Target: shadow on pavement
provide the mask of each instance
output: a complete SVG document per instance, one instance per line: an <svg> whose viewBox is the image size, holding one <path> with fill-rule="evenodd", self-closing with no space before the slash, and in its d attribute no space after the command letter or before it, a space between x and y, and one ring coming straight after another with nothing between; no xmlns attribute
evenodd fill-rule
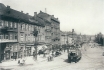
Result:
<svg viewBox="0 0 104 70"><path fill-rule="evenodd" d="M64 62L69 63L68 59L65 59Z"/></svg>

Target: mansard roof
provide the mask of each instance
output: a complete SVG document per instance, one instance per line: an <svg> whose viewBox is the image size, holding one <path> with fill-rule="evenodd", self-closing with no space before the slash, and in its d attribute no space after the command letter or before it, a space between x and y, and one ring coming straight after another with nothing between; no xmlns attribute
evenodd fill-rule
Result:
<svg viewBox="0 0 104 70"><path fill-rule="evenodd" d="M0 13L1 19L11 20L19 22L24 22L32 24L39 26L45 26L41 23L40 23L34 19L32 18L34 17L28 14L26 14L24 13L10 8L10 6L7 6L7 7L1 3L0 4Z"/></svg>

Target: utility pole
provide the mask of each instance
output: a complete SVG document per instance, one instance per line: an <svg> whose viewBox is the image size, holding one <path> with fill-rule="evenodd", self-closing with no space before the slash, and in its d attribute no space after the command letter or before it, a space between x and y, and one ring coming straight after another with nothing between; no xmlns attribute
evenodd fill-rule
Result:
<svg viewBox="0 0 104 70"><path fill-rule="evenodd" d="M68 40L68 31L66 37L67 35L67 51L69 54L69 49Z"/></svg>
<svg viewBox="0 0 104 70"><path fill-rule="evenodd" d="M36 38L38 34L38 32L36 28L34 28L33 34L35 38L35 42L34 45L35 51L33 55L37 61L37 45Z"/></svg>
<svg viewBox="0 0 104 70"><path fill-rule="evenodd" d="M74 42L73 35L74 29L72 29L72 44Z"/></svg>
<svg viewBox="0 0 104 70"><path fill-rule="evenodd" d="M1 42L0 44L0 64L1 62Z"/></svg>

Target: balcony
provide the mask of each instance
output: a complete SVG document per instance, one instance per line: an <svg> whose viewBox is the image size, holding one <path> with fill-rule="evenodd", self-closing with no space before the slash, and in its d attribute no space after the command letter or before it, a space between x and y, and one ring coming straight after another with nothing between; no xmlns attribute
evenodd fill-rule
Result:
<svg viewBox="0 0 104 70"><path fill-rule="evenodd" d="M17 40L13 40L5 39L0 39L0 43L12 42L17 42Z"/></svg>
<svg viewBox="0 0 104 70"><path fill-rule="evenodd" d="M59 42L60 38L58 37L52 37L52 40L56 41L57 39Z"/></svg>
<svg viewBox="0 0 104 70"><path fill-rule="evenodd" d="M0 33L7 34L9 32L18 32L16 28L12 28L5 27L1 28L0 29L1 30Z"/></svg>
<svg viewBox="0 0 104 70"><path fill-rule="evenodd" d="M18 30L17 29L9 28L8 27L7 31L12 32L18 32Z"/></svg>
<svg viewBox="0 0 104 70"><path fill-rule="evenodd" d="M38 44L45 44L45 41L43 40L38 40L38 42L37 40Z"/></svg>
<svg viewBox="0 0 104 70"><path fill-rule="evenodd" d="M51 32L51 29L45 29L46 32Z"/></svg>

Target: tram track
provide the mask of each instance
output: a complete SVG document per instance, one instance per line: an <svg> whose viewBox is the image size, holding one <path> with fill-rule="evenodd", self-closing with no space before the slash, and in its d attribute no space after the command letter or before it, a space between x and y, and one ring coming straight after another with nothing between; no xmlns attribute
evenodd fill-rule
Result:
<svg viewBox="0 0 104 70"><path fill-rule="evenodd" d="M103 68L104 68L104 66L101 60L99 61L97 61L101 58L92 58L88 56L84 50L85 50L85 46L83 46L82 51L84 57L89 60L95 64L101 63L99 65L95 65L86 69L87 70L94 68L94 69Z"/></svg>

